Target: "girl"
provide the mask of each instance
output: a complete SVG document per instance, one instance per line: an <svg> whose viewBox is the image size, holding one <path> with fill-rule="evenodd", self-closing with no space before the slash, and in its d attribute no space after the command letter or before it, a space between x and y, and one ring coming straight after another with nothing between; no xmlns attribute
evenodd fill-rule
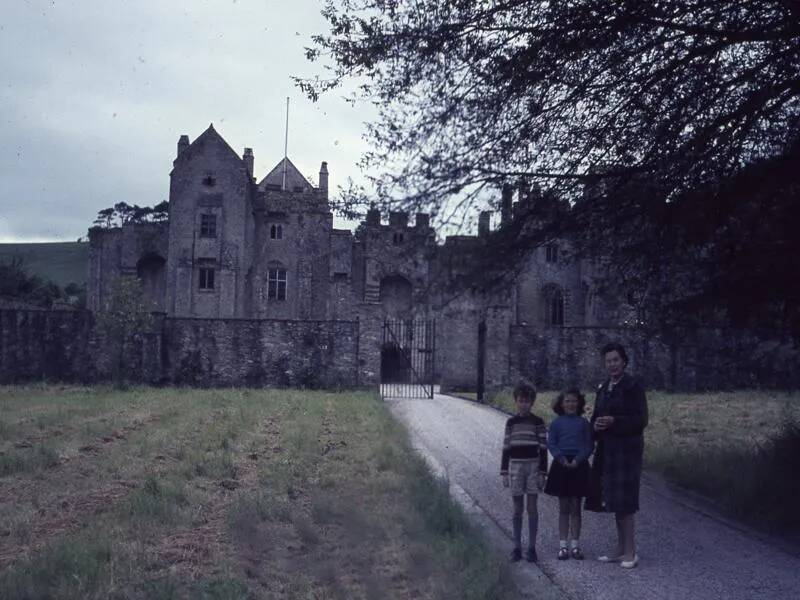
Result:
<svg viewBox="0 0 800 600"><path fill-rule="evenodd" d="M586 401L578 389L570 389L558 395L553 407L554 412L559 415L550 425L548 437L548 449L553 456L553 460L544 493L559 497L559 549L557 557L561 561L572 557L579 560L585 558L578 543L581 527L581 498L587 496L589 471L588 459L592 451L593 445L590 423L583 417ZM568 549L568 538L571 544Z"/></svg>

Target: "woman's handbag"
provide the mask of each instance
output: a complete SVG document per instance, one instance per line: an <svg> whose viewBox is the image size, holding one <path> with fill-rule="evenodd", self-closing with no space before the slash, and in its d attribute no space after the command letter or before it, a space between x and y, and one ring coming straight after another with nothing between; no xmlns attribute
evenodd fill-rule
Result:
<svg viewBox="0 0 800 600"><path fill-rule="evenodd" d="M599 442L597 447L589 474L588 492L584 506L586 510L596 512L604 512L602 496L602 455L603 451L602 442Z"/></svg>

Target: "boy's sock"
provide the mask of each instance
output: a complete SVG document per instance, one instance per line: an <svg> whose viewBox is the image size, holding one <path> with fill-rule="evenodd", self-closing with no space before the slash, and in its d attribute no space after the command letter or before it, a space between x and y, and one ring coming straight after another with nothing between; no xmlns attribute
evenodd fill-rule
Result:
<svg viewBox="0 0 800 600"><path fill-rule="evenodd" d="M559 548L567 548L567 540L560 540L559 543Z"/></svg>
<svg viewBox="0 0 800 600"><path fill-rule="evenodd" d="M522 516L514 514L513 519L513 526L514 544L514 548L521 549L521 536L522 520Z"/></svg>
<svg viewBox="0 0 800 600"><path fill-rule="evenodd" d="M529 545L529 548L535 548L535 544L537 536L538 530L538 510L535 511L529 512L528 513Z"/></svg>
<svg viewBox="0 0 800 600"><path fill-rule="evenodd" d="M521 548L521 536L522 520L523 504L524 496L513 496L514 505L513 524L514 544L517 549Z"/></svg>
<svg viewBox="0 0 800 600"><path fill-rule="evenodd" d="M574 549L579 547L579 541L576 539L574 539L570 541L570 546L573 550Z"/></svg>

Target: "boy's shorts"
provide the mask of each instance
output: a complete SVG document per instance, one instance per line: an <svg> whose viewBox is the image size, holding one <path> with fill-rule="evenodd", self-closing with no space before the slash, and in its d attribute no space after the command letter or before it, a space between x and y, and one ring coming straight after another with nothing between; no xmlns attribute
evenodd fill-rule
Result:
<svg viewBox="0 0 800 600"><path fill-rule="evenodd" d="M538 460L512 460L509 463L510 489L512 496L518 496L526 494L538 494L539 490L538 485Z"/></svg>

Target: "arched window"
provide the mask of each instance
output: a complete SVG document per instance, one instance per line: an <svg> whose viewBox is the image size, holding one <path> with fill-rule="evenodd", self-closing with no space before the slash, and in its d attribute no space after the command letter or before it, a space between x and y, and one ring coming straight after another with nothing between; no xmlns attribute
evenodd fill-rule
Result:
<svg viewBox="0 0 800 600"><path fill-rule="evenodd" d="M544 300L545 322L547 326L564 326L564 320L565 306L564 295L560 287L553 285L547 285L543 291Z"/></svg>

